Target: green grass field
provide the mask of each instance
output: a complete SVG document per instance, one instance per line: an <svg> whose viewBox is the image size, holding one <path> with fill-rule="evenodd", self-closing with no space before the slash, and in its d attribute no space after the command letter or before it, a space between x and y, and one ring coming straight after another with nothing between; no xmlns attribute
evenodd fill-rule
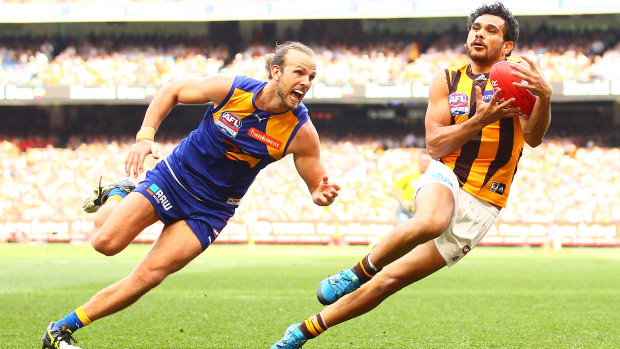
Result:
<svg viewBox="0 0 620 349"><path fill-rule="evenodd" d="M620 248L566 248L560 251L547 251L536 248L520 248L478 247L461 262L399 292L370 313L332 328L318 338L307 343L304 348L620 348ZM105 348L268 348L279 339L289 324L300 321L322 309L314 294L319 280L353 264L368 251L367 247L285 246L260 245L252 252L244 245L213 245L199 258L126 310L98 321L77 332L78 345L86 349ZM40 348L42 333L49 322L58 320L105 286L127 275L147 251L149 245L135 244L116 257L103 257L87 246L60 244L27 245L23 244L0 244L0 349Z"/></svg>

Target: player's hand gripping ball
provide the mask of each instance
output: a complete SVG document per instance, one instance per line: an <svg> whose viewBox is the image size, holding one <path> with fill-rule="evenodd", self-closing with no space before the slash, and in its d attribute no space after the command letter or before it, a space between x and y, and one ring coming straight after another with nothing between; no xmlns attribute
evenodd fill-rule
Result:
<svg viewBox="0 0 620 349"><path fill-rule="evenodd" d="M518 64L518 63L507 61L500 61L494 65L491 69L489 76L494 92L501 87L501 91L498 96L498 103L502 103L511 98L515 98L515 102L510 107L520 107L520 112L523 116L528 117L531 115L537 97L531 93L528 89L515 86L511 83L515 82L525 84L528 82L511 74L511 71L517 71L511 67L511 64ZM527 69L528 68L522 65L521 66Z"/></svg>

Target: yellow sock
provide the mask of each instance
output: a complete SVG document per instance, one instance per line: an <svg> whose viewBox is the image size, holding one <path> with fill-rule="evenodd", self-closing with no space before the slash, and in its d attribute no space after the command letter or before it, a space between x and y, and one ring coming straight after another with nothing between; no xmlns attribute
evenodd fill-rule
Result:
<svg viewBox="0 0 620 349"><path fill-rule="evenodd" d="M82 305L75 310L75 312L77 316L84 326L86 326L92 322L88 317L82 307Z"/></svg>

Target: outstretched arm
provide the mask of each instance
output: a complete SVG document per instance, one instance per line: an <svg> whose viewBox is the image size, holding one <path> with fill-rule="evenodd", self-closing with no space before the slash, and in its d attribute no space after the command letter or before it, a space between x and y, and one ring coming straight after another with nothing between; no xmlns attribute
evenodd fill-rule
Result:
<svg viewBox="0 0 620 349"><path fill-rule="evenodd" d="M133 173L136 178L143 170L144 162L147 155L151 153L154 158L159 158L158 150L154 140L154 136L160 124L172 109L175 106L180 103L187 104L205 104L210 102L219 103L226 97L232 85L233 77L217 75L208 77L189 79L176 81L162 87L150 104L146 112L141 128L136 137L136 142L132 147L125 161L125 170L128 177Z"/></svg>
<svg viewBox="0 0 620 349"><path fill-rule="evenodd" d="M291 142L288 152L293 153L295 166L302 179L304 180L312 196L312 199L315 204L321 206L327 206L332 204L337 196L341 186L334 183L330 183L324 167L320 160L320 144L318 135L313 124L309 121L301 127Z"/></svg>

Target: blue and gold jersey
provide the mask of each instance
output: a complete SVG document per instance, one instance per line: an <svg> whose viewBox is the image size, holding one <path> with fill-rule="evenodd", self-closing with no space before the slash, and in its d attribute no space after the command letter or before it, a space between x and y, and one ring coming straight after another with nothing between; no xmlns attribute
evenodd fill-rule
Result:
<svg viewBox="0 0 620 349"><path fill-rule="evenodd" d="M255 100L257 95L268 83L244 76L236 76L227 97L216 107L208 106L201 124L177 145L166 161L177 182L198 199L212 201L223 201L236 206L259 172L269 164L283 158L291 141L301 126L309 120L307 108L301 103L295 110L289 110L280 114L271 114L256 107Z"/></svg>

